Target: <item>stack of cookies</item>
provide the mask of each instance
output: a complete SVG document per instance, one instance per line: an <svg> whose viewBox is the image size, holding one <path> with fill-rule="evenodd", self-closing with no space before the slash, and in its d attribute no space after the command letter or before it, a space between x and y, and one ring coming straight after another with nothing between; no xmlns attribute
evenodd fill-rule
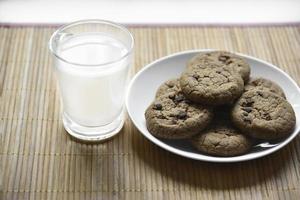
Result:
<svg viewBox="0 0 300 200"><path fill-rule="evenodd" d="M250 150L257 139L262 140L272 140L288 136L293 131L296 121L295 114L292 107L286 99L284 92L277 84L269 80L262 78L258 78L250 80L250 66L244 59L232 53L221 51L212 51L214 52L201 53L192 58L187 64L186 68L180 78L169 80L164 83L159 87L154 101L147 109L145 113L147 129L156 137L167 139L188 139L195 148L204 153L217 156L233 156L243 154Z"/></svg>

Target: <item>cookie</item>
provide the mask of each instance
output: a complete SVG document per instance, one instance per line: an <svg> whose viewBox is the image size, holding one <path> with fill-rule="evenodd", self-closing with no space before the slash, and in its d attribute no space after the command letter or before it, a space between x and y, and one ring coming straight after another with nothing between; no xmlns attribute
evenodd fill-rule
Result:
<svg viewBox="0 0 300 200"><path fill-rule="evenodd" d="M195 148L202 152L212 155L217 156L234 156L243 154L247 152L251 147L252 142L248 137L242 134L236 129L228 125L220 124L215 126L208 129L201 134L194 136L191 140L191 142Z"/></svg>
<svg viewBox="0 0 300 200"><path fill-rule="evenodd" d="M220 63L202 63L188 68L183 73L180 78L180 86L182 90L186 97L193 101L197 103L211 105L215 105L230 104L239 97L242 93L244 89L244 84L243 80L240 75L229 67L224 65Z"/></svg>
<svg viewBox="0 0 300 200"><path fill-rule="evenodd" d="M168 95L170 93L176 93L180 91L181 91L181 89L179 83L179 79L171 79L167 81L162 84L158 89L156 93L156 97L162 96L164 95Z"/></svg>
<svg viewBox="0 0 300 200"><path fill-rule="evenodd" d="M294 111L291 105L286 100L279 96L274 93L263 90L258 90L254 89L248 91L244 93L236 103L233 108L231 114L232 120L235 126L245 133L255 138L268 140L275 139L287 136L294 130L296 119Z"/></svg>
<svg viewBox="0 0 300 200"><path fill-rule="evenodd" d="M250 91L248 90L255 89L264 90L275 93L284 98L286 98L285 94L281 87L275 83L270 80L262 78L258 78L251 80L245 87L245 91Z"/></svg>
<svg viewBox="0 0 300 200"><path fill-rule="evenodd" d="M242 77L245 83L249 80L250 74L250 66L244 59L237 55L229 52L223 51L214 51L210 52L204 53L199 53L188 62L188 67L198 65L198 64L210 62L211 63L216 63L231 67L233 69L237 71Z"/></svg>
<svg viewBox="0 0 300 200"><path fill-rule="evenodd" d="M195 104L186 99L182 93L178 92L179 93L172 93L158 97L147 109L145 113L146 122L147 130L155 136L160 138L171 139L183 139L188 138L198 133L206 127L210 122L213 116L212 109Z"/></svg>

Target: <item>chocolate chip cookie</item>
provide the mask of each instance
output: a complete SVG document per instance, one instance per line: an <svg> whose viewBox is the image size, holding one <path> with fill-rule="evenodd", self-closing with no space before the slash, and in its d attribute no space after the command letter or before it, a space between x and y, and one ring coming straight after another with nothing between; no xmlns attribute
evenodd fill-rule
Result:
<svg viewBox="0 0 300 200"><path fill-rule="evenodd" d="M248 152L251 147L252 142L248 137L242 134L236 129L228 125L222 124L218 124L208 129L201 134L194 136L191 140L192 144L200 151L211 155L218 156L234 156L242 154Z"/></svg>
<svg viewBox="0 0 300 200"><path fill-rule="evenodd" d="M158 89L156 93L156 97L162 96L165 95L169 95L171 93L175 93L173 94L180 92L181 90L179 82L179 79L171 79L167 81L162 84Z"/></svg>
<svg viewBox="0 0 300 200"><path fill-rule="evenodd" d="M296 120L295 114L291 105L286 100L279 96L274 93L265 90L261 90L253 89L245 92L235 104L232 110L231 114L232 120L235 126L245 133L255 138L268 140L273 139L284 137L288 135L293 131L295 126Z"/></svg>
<svg viewBox="0 0 300 200"><path fill-rule="evenodd" d="M160 138L171 139L183 139L188 138L198 133L206 127L210 122L213 116L213 112L210 108L195 104L190 102L182 93L178 92L176 93L172 93L158 97L156 99L147 109L145 113L146 122L147 130L155 136Z"/></svg>
<svg viewBox="0 0 300 200"><path fill-rule="evenodd" d="M209 62L210 63L217 63L222 65L227 66L237 71L242 77L245 83L249 80L250 74L250 66L244 59L239 56L229 52L223 51L211 51L213 52L203 53L199 53L188 62L188 67Z"/></svg>
<svg viewBox="0 0 300 200"><path fill-rule="evenodd" d="M279 85L275 83L270 80L262 78L256 78L252 80L245 86L245 91L250 91L248 90L255 89L264 90L275 93L284 98L286 98L285 95L284 91L282 89Z"/></svg>
<svg viewBox="0 0 300 200"><path fill-rule="evenodd" d="M244 89L244 84L243 80L240 75L229 67L225 66L221 63L207 62L209 63L200 63L196 65L190 66L183 73L180 78L180 86L182 90L186 97L193 101L197 103L211 105L215 105L230 104L239 97L242 93Z"/></svg>

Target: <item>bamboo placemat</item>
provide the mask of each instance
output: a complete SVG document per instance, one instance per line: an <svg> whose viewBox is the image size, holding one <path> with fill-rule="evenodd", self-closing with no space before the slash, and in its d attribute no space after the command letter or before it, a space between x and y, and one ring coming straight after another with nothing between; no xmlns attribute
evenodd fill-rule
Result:
<svg viewBox="0 0 300 200"><path fill-rule="evenodd" d="M2 199L8 200L39 199L171 199L300 199L300 140L299 136L285 148L269 156L257 160L231 164L215 164L196 161L177 156L162 149L150 142L141 135L128 119L124 128L117 137L103 144L91 145L77 143L69 138L64 129L59 115L60 109L59 96L53 71L53 64L47 48L47 42L54 28L32 27L0 27L0 51L1 137L1 153ZM131 28L136 40L134 72L136 72L146 64L162 56L184 50L202 48L214 48L240 52L261 58L279 66L300 84L300 27L293 26L283 27L189 27Z"/></svg>

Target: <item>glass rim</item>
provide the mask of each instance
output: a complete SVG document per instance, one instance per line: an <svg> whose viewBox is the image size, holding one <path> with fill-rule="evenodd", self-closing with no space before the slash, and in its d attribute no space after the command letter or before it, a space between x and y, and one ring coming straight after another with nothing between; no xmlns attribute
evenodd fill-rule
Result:
<svg viewBox="0 0 300 200"><path fill-rule="evenodd" d="M48 43L48 47L51 53L57 58L62 61L76 66L85 67L99 67L119 62L120 61L127 57L132 53L134 46L134 40L133 36L129 30L124 26L120 24L111 21L98 19L86 19L84 20L80 20L65 24L61 26L52 34ZM61 57L54 49L53 47L53 43L54 37L64 30L73 26L81 25L82 24L104 24L112 26L120 29L126 32L128 35L130 39L130 46L126 54L122 55L120 58L107 62L96 64L85 64L73 62Z"/></svg>

